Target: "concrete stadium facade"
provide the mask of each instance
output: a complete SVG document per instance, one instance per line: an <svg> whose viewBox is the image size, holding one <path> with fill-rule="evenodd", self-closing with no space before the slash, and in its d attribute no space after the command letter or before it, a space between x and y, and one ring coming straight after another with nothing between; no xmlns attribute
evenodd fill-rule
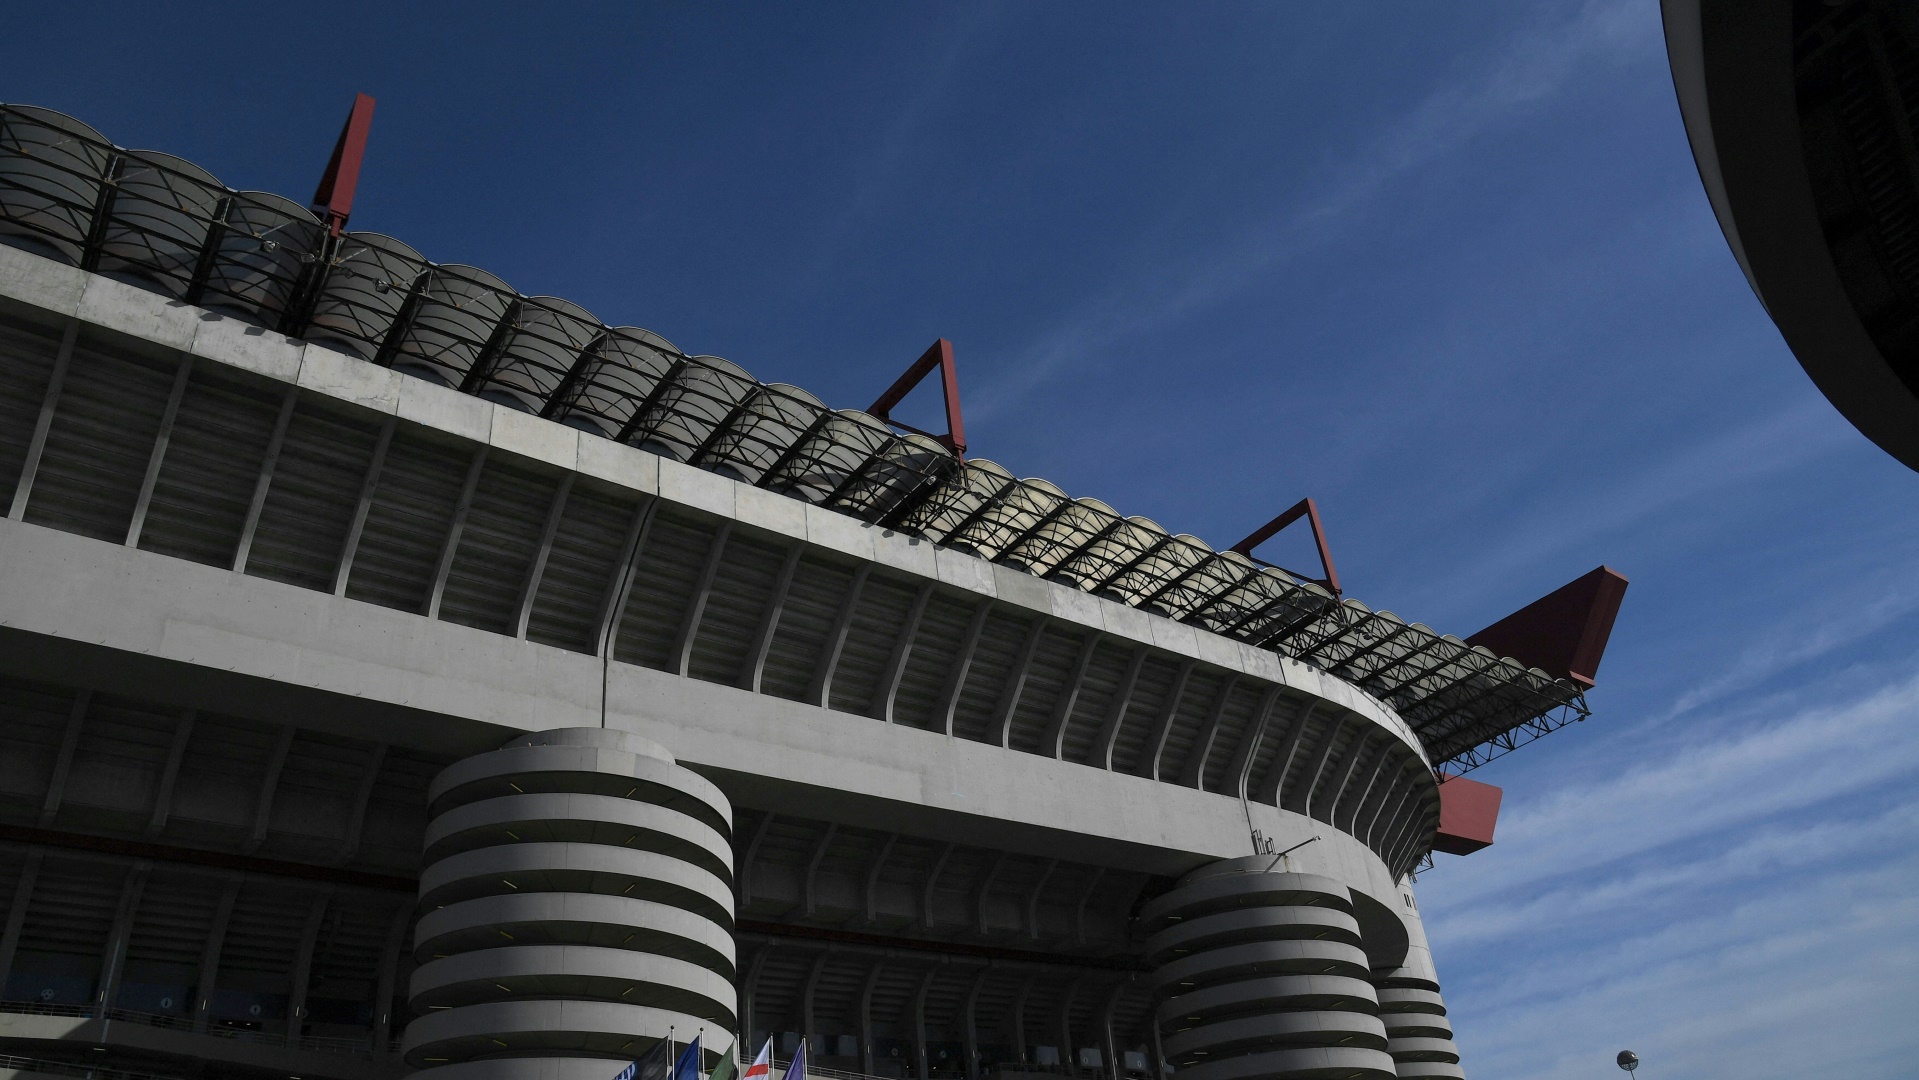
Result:
<svg viewBox="0 0 1919 1080"><path fill-rule="evenodd" d="M1155 605L792 495L473 392L265 325L256 312L199 304L83 254L76 248L9 235L0 256L0 756L0 1067L45 1076L377 1080L418 1072L451 1080L598 1080L662 1037L808 1046L816 1070L923 1079L989 1076L1462 1077L1410 882L1441 826L1440 765L1489 738L1477 701L1529 718L1579 687L1319 592L1326 648L1370 635L1379 647L1336 654L1349 669L1397 641L1395 706L1332 669L1234 635L1312 591L1246 565L1273 593L1222 631Z"/></svg>

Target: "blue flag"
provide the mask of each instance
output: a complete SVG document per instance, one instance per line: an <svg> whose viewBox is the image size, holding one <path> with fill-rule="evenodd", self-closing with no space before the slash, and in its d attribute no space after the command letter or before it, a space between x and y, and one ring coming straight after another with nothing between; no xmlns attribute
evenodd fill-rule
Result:
<svg viewBox="0 0 1919 1080"><path fill-rule="evenodd" d="M784 1075L783 1080L806 1080L807 1073L806 1066L806 1052L807 1046L804 1036L800 1042L790 1063Z"/></svg>
<svg viewBox="0 0 1919 1080"><path fill-rule="evenodd" d="M669 1080L701 1080L702 1054L702 1036L696 1035L680 1054L673 1067Z"/></svg>

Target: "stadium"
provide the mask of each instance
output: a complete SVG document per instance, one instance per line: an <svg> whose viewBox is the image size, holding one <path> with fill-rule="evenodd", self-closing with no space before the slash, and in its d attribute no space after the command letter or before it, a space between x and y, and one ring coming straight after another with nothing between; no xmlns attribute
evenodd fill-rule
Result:
<svg viewBox="0 0 1919 1080"><path fill-rule="evenodd" d="M163 153L123 149L73 117L0 105L0 714L10 738L0 765L0 1066L24 1076L184 1080L608 1080L661 1039L807 1055L814 1075L894 1077L1458 1078L1464 1075L1411 882L1435 851L1465 854L1492 842L1499 790L1461 775L1582 718L1626 581L1603 566L1464 639L1345 598L1311 499L1223 549L967 455L952 346L941 339L866 411L844 408L467 266L434 263L397 238L346 229L373 104L361 97L312 202L226 187L203 167ZM1266 564L1253 552L1280 529L1303 522L1318 544L1317 576ZM906 392L937 372L949 430L923 433L889 418Z"/></svg>
<svg viewBox="0 0 1919 1080"><path fill-rule="evenodd" d="M1717 0L1662 0L1663 19L1676 94L1700 177L1722 231L1749 284L1809 377L1846 420L1908 468L1919 469L1919 242L1911 225L1919 211L1919 146L1914 134L1919 105L1919 12L1895 0L1721 2Z"/></svg>

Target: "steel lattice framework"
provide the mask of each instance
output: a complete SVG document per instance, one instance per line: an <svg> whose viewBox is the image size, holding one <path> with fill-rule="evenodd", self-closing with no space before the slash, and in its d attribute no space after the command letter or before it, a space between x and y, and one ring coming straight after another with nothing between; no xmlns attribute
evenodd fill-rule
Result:
<svg viewBox="0 0 1919 1080"><path fill-rule="evenodd" d="M1582 686L1324 590L1319 584L1087 498L1075 499L1043 479L1020 479L987 459L963 460L929 436L895 430L866 412L831 408L797 386L761 382L727 359L686 354L657 334L632 326L610 326L564 298L523 295L484 269L431 262L408 245L376 232L333 233L312 211L281 195L229 189L203 169L169 154L121 149L86 125L48 109L0 105L0 238L89 270L640 448L1312 664L1385 700L1415 728L1436 765L1468 770L1587 714Z"/></svg>

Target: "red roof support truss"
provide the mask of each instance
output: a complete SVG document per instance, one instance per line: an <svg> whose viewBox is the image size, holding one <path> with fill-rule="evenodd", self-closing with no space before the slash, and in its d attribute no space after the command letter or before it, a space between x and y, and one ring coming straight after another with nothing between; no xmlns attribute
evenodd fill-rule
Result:
<svg viewBox="0 0 1919 1080"><path fill-rule="evenodd" d="M935 439L959 458L964 458L966 445L953 348L950 341L941 337L881 395L867 411L880 420L894 427ZM941 371L941 385L948 431L943 435L928 432L893 419L889 412L936 368Z"/></svg>
<svg viewBox="0 0 1919 1080"><path fill-rule="evenodd" d="M327 224L331 235L339 237L350 215L376 99L364 93L358 93L312 201L313 208Z"/></svg>
<svg viewBox="0 0 1919 1080"><path fill-rule="evenodd" d="M1326 535L1314 500L1309 497L1303 499L1229 549L1250 559L1254 549L1303 517L1309 522L1321 564L1323 576L1317 578L1290 570L1285 571L1297 578L1313 581L1323 586L1336 597L1342 594ZM1256 562L1279 569L1286 569L1254 558Z"/></svg>

